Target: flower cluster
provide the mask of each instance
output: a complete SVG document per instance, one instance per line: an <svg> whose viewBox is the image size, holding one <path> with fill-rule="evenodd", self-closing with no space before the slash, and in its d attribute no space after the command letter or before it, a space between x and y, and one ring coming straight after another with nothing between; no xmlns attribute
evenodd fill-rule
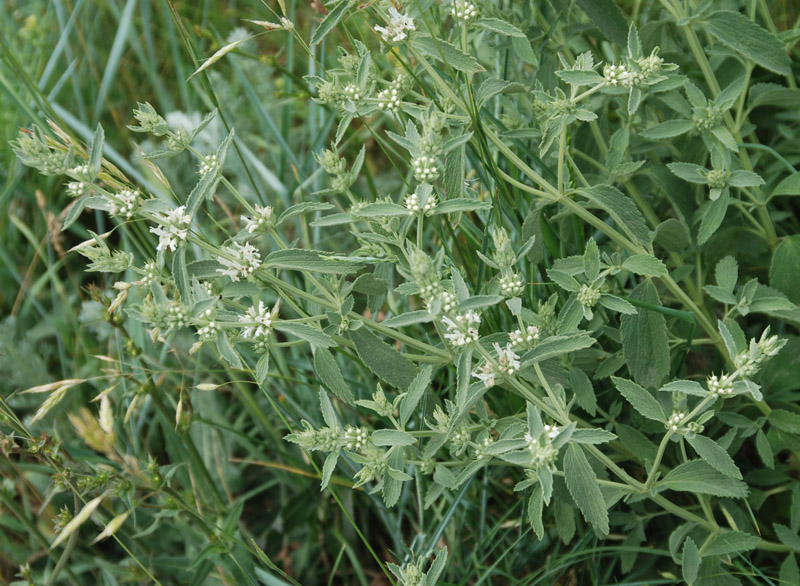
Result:
<svg viewBox="0 0 800 586"><path fill-rule="evenodd" d="M247 278L257 270L261 264L261 259L260 252L252 245L248 243L243 245L239 243L235 242L230 246L226 246L221 249L222 254L217 260L225 267L217 270L217 272L229 277L234 281L239 281L240 278Z"/></svg>
<svg viewBox="0 0 800 586"><path fill-rule="evenodd" d="M514 330L509 335L510 343L515 347L529 347L539 340L540 334L538 327L530 325L526 327L524 334L521 329Z"/></svg>
<svg viewBox="0 0 800 586"><path fill-rule="evenodd" d="M269 311L263 301L259 301L257 306L254 305L248 308L245 314L239 316L239 322L245 325L241 332L241 337L252 340L257 346L261 346L265 345L270 335L273 322L277 316L279 307L278 303Z"/></svg>
<svg viewBox="0 0 800 586"><path fill-rule="evenodd" d="M755 375L760 369L764 362L778 354L778 353L786 342L786 339L779 339L777 335L769 336L769 326L762 334L759 340L751 339L748 350L740 353L734 357L734 363L739 374L744 377L749 377Z"/></svg>
<svg viewBox="0 0 800 586"><path fill-rule="evenodd" d="M180 244L186 240L188 235L188 229L192 219L186 212L186 207L182 205L172 210L166 214L160 213L155 213L154 216L159 225L156 227L151 227L149 231L159 236L159 243L156 250L169 250L174 252Z"/></svg>
<svg viewBox="0 0 800 586"><path fill-rule="evenodd" d="M141 193L137 190L123 190L113 195L111 214L119 216L128 219L132 218L138 210L142 202Z"/></svg>
<svg viewBox="0 0 800 586"><path fill-rule="evenodd" d="M499 283L502 294L508 297L519 297L524 291L524 283L522 277L510 270L506 275L502 275L499 280Z"/></svg>
<svg viewBox="0 0 800 586"><path fill-rule="evenodd" d="M677 432L683 420L687 415L683 412L674 412L668 419L665 425L667 429L672 431Z"/></svg>
<svg viewBox="0 0 800 586"><path fill-rule="evenodd" d="M412 167L414 171L414 175L417 180L423 183L428 183L434 181L439 175L439 171L435 159L427 155L423 155L413 160Z"/></svg>
<svg viewBox="0 0 800 586"><path fill-rule="evenodd" d="M707 388L712 395L721 396L725 396L733 394L734 390L731 378L727 375L723 374L718 377L715 375L710 376L707 380Z"/></svg>
<svg viewBox="0 0 800 586"><path fill-rule="evenodd" d="M494 343L493 346L497 356L497 365L487 360L484 363L479 371L473 373L473 377L482 381L487 388L495 385L500 377L507 375L513 375L520 367L519 357L513 350L512 344L508 343L504 349L498 343Z"/></svg>
<svg viewBox="0 0 800 586"><path fill-rule="evenodd" d="M386 88L378 92L377 97L379 101L378 105L380 109L395 112L399 111L402 98L405 93L406 83L406 76L400 72L392 83Z"/></svg>
<svg viewBox="0 0 800 586"><path fill-rule="evenodd" d="M536 470L542 468L554 469L558 451L553 445L553 440L559 433L557 428L553 434L553 429L546 429L550 426L546 426L543 434L537 438L530 433L524 435L526 446L531 455L531 462L530 467Z"/></svg>
<svg viewBox="0 0 800 586"><path fill-rule="evenodd" d="M600 297L600 291L589 286L590 285L583 284L577 295L578 302L585 307L590 308L596 305Z"/></svg>
<svg viewBox="0 0 800 586"><path fill-rule="evenodd" d="M212 173L216 173L219 169L219 162L218 158L216 154L212 154L202 158L199 168L199 172L201 176L204 176Z"/></svg>
<svg viewBox="0 0 800 586"><path fill-rule="evenodd" d="M272 225L273 208L270 206L263 207L257 204L255 204L253 212L253 217L243 216L241 218L245 223L245 228L248 233L252 234L256 232L268 230Z"/></svg>
<svg viewBox="0 0 800 586"><path fill-rule="evenodd" d="M431 215L435 210L437 203L435 194L431 193L422 204L420 198L416 192L409 195L405 198L404 205L408 210L410 215L414 215L420 213L427 215Z"/></svg>
<svg viewBox="0 0 800 586"><path fill-rule="evenodd" d="M452 319L446 316L442 317L442 321L446 328L444 336L454 347L463 347L473 342L477 342L479 338L478 327L481 323L481 319L479 314L473 310L467 310L465 313L457 315Z"/></svg>
<svg viewBox="0 0 800 586"><path fill-rule="evenodd" d="M478 8L472 3L467 0L454 0L451 7L451 15L455 18L463 23L467 23L477 18L478 14Z"/></svg>
<svg viewBox="0 0 800 586"><path fill-rule="evenodd" d="M393 5L388 12L388 21L387 26L383 26L375 25L374 30L381 35L384 42L391 44L396 44L408 39L408 32L416 31L416 25L413 19L405 14L401 14Z"/></svg>

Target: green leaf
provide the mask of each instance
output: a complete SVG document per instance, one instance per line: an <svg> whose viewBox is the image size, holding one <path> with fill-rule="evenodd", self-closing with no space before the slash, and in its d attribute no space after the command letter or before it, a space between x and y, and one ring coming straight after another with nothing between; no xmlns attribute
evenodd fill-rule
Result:
<svg viewBox="0 0 800 586"><path fill-rule="evenodd" d="M572 292L577 292L581 289L581 285L576 279L566 272L555 269L548 269L547 273L551 280L555 282L558 286L567 291Z"/></svg>
<svg viewBox="0 0 800 586"><path fill-rule="evenodd" d="M599 250L596 243L593 238L589 240L586 246L582 260L583 260L583 271L589 281L593 281L599 277L601 265Z"/></svg>
<svg viewBox="0 0 800 586"><path fill-rule="evenodd" d="M739 12L723 10L710 14L707 18L705 29L724 44L759 65L777 74L786 76L791 74L791 62L782 43L771 33Z"/></svg>
<svg viewBox="0 0 800 586"><path fill-rule="evenodd" d="M329 258L322 256L317 251L305 249L286 249L272 252L265 259L263 267L303 271L310 271L331 274L349 274L357 272L363 268L363 264L353 260L342 258Z"/></svg>
<svg viewBox="0 0 800 586"><path fill-rule="evenodd" d="M749 109L753 109L765 105L775 106L788 109L793 109L800 108L800 89L794 88L790 88L774 83L759 83L751 86L748 104Z"/></svg>
<svg viewBox="0 0 800 586"><path fill-rule="evenodd" d="M324 422L329 428L336 428L340 427L338 421L333 405L330 399L324 389L320 388L319 395L320 407Z"/></svg>
<svg viewBox="0 0 800 586"><path fill-rule="evenodd" d="M650 246L650 232L644 218L634 202L628 197L614 187L602 184L579 190L579 193L606 211L615 221L618 227L628 234L633 240L645 246Z"/></svg>
<svg viewBox="0 0 800 586"><path fill-rule="evenodd" d="M418 372L413 363L403 356L394 348L363 327L357 330L351 330L348 335L355 345L358 356L369 369L387 383L404 391L408 389Z"/></svg>
<svg viewBox="0 0 800 586"><path fill-rule="evenodd" d="M731 293L721 287L710 285L706 285L702 289L713 298L722 303L734 305L738 303L737 298Z"/></svg>
<svg viewBox="0 0 800 586"><path fill-rule="evenodd" d="M307 341L317 347L323 348L327 348L336 346L336 342L327 334L320 330L306 324L286 321L279 321L273 325L274 329Z"/></svg>
<svg viewBox="0 0 800 586"><path fill-rule="evenodd" d="M749 551L755 548L761 543L762 539L756 535L734 530L735 531L724 531L713 536L707 541L703 545L700 550L701 557L708 557Z"/></svg>
<svg viewBox="0 0 800 586"><path fill-rule="evenodd" d="M774 455L770 444L765 434L762 429L758 429L756 433L756 438L755 442L757 451L762 462L767 469L774 469Z"/></svg>
<svg viewBox="0 0 800 586"><path fill-rule="evenodd" d="M314 369L321 382L340 399L351 405L354 404L354 397L349 387L346 383L342 373L333 355L328 350L323 347L317 347L314 354Z"/></svg>
<svg viewBox="0 0 800 586"><path fill-rule="evenodd" d="M394 203L380 202L368 204L360 208L356 212L352 212L354 216L369 218L398 217L410 216L409 210L403 206Z"/></svg>
<svg viewBox="0 0 800 586"><path fill-rule="evenodd" d="M441 464L438 464L435 469L433 479L437 484L449 489L453 489L457 487L458 483L455 476L448 468Z"/></svg>
<svg viewBox="0 0 800 586"><path fill-rule="evenodd" d="M577 429L572 433L571 441L584 444L599 444L608 442L617 439L616 435L608 431L601 429Z"/></svg>
<svg viewBox="0 0 800 586"><path fill-rule="evenodd" d="M695 129L695 123L690 120L675 119L663 122L641 131L640 135L646 139L655 140L659 140L679 136Z"/></svg>
<svg viewBox="0 0 800 586"><path fill-rule="evenodd" d="M520 29L503 20L495 18L482 18L475 21L475 25L483 28L506 36L522 38L523 39L527 38L525 34Z"/></svg>
<svg viewBox="0 0 800 586"><path fill-rule="evenodd" d="M730 199L729 191L726 189L719 198L711 202L704 213L698 233L698 243L703 244L713 235L722 223L726 214Z"/></svg>
<svg viewBox="0 0 800 586"><path fill-rule="evenodd" d="M458 48L448 42L443 40L417 34L412 37L410 45L426 55L442 62L447 66L452 67L469 75L484 71L486 71L474 57L463 52Z"/></svg>
<svg viewBox="0 0 800 586"><path fill-rule="evenodd" d="M491 203L482 201L464 198L454 198L439 203L434 210L434 215L482 210L491 208Z"/></svg>
<svg viewBox="0 0 800 586"><path fill-rule="evenodd" d="M594 70L562 70L555 72L557 76L568 84L574 86L596 85L603 82L605 79Z"/></svg>
<svg viewBox="0 0 800 586"><path fill-rule="evenodd" d="M418 373L409 385L407 393L403 398L399 408L400 422L404 428L416 409L430 382L432 374L432 366L426 366Z"/></svg>
<svg viewBox="0 0 800 586"><path fill-rule="evenodd" d="M466 311L470 309L475 310L493 306L501 302L504 298L498 295L475 295L459 303L459 311Z"/></svg>
<svg viewBox="0 0 800 586"><path fill-rule="evenodd" d="M700 559L698 549L693 540L689 536L684 543L682 566L682 575L688 586L692 586L697 578L700 564Z"/></svg>
<svg viewBox="0 0 800 586"><path fill-rule="evenodd" d="M410 434L404 431L388 429L381 429L373 432L370 436L370 440L374 445L382 447L397 446L408 446L416 443L416 439Z"/></svg>
<svg viewBox="0 0 800 586"><path fill-rule="evenodd" d="M576 367L572 367L569 371L569 377L570 385L574 393L577 404L588 413L593 416L596 414L597 402L592 383L584 371Z"/></svg>
<svg viewBox="0 0 800 586"><path fill-rule="evenodd" d="M589 18L589 19L603 35L621 47L626 47L627 43L629 28L626 19L619 6L614 0L577 0L577 4Z"/></svg>
<svg viewBox="0 0 800 586"><path fill-rule="evenodd" d="M641 308L635 316L623 315L620 319L620 332L625 360L632 377L639 384L649 388L657 388L670 371L670 355L666 319L662 313ZM656 288L651 281L643 281L630 294L631 299L648 303L657 306L661 305Z"/></svg>
<svg viewBox="0 0 800 586"><path fill-rule="evenodd" d="M281 213L276 222L276 227L295 216L311 212L327 210L333 208L334 206L328 203L316 202L302 202L291 206Z"/></svg>
<svg viewBox="0 0 800 586"><path fill-rule="evenodd" d="M236 369L240 369L243 367L239 355L235 350L224 333L220 333L217 338L216 342L217 348L220 354L230 366Z"/></svg>
<svg viewBox="0 0 800 586"><path fill-rule="evenodd" d="M707 184L708 180L706 175L707 171L705 168L695 164L682 162L675 162L667 165L671 172L678 177L688 182L699 184Z"/></svg>
<svg viewBox="0 0 800 586"><path fill-rule="evenodd" d="M86 207L91 197L83 197L76 200L68 206L68 211L64 219L61 227L61 231L65 230L75 222Z"/></svg>
<svg viewBox="0 0 800 586"><path fill-rule="evenodd" d="M662 261L648 254L637 254L629 257L623 261L622 266L625 269L639 275L650 277L654 277L663 276L668 274L667 268Z"/></svg>
<svg viewBox="0 0 800 586"><path fill-rule="evenodd" d="M634 315L638 313L637 309L627 301L621 298L608 294L601 294L599 301L600 304L610 310L618 312L625 315Z"/></svg>
<svg viewBox="0 0 800 586"><path fill-rule="evenodd" d="M89 169L92 176L97 176L101 170L104 141L104 131L102 126L98 123L93 137L88 164Z"/></svg>
<svg viewBox="0 0 800 586"><path fill-rule="evenodd" d="M691 235L687 225L675 218L670 218L659 224L656 228L654 241L670 252L683 252L691 243Z"/></svg>
<svg viewBox="0 0 800 586"><path fill-rule="evenodd" d="M793 553L789 553L787 557L781 566L779 577L779 584L791 586L796 586L800 585L800 569Z"/></svg>
<svg viewBox="0 0 800 586"><path fill-rule="evenodd" d="M747 484L742 481L725 476L702 460L691 460L677 466L666 475L657 485L665 487L675 491L692 492L722 497L745 498L748 492Z"/></svg>
<svg viewBox="0 0 800 586"><path fill-rule="evenodd" d="M590 523L600 535L606 535L609 531L609 521L607 509L596 476L583 451L577 444L570 443L567 448L563 463L566 483L569 492L586 521Z"/></svg>
<svg viewBox="0 0 800 586"><path fill-rule="evenodd" d="M777 523L773 523L773 527L781 543L796 551L800 551L800 538L795 531L784 525Z"/></svg>
<svg viewBox="0 0 800 586"><path fill-rule="evenodd" d="M612 381L620 392L633 407L637 411L646 418L661 422L666 421L667 417L660 403L653 396L650 392L632 381L612 376Z"/></svg>
<svg viewBox="0 0 800 586"><path fill-rule="evenodd" d="M775 409L770 413L768 418L770 423L775 427L783 431L794 434L800 435L800 414L795 413L782 409Z"/></svg>
<svg viewBox="0 0 800 586"><path fill-rule="evenodd" d="M543 505L543 492L541 484L537 483L533 488L528 503L528 520L534 532L539 540L544 539L544 526L542 521Z"/></svg>
<svg viewBox="0 0 800 586"><path fill-rule="evenodd" d="M773 253L769 271L769 285L782 292L795 304L800 304L800 235L795 234L784 239L778 246Z"/></svg>
<svg viewBox="0 0 800 586"><path fill-rule="evenodd" d="M322 491L326 488L335 469L338 461L339 451L329 453L323 465L321 483L320 490Z"/></svg>
<svg viewBox="0 0 800 586"><path fill-rule="evenodd" d="M715 268L715 278L718 286L729 292L733 292L735 286L738 280L738 264L736 260L733 256L726 256L718 262Z"/></svg>
<svg viewBox="0 0 800 586"><path fill-rule="evenodd" d="M783 179L772 191L771 197L793 195L800 195L800 173L795 173Z"/></svg>
<svg viewBox="0 0 800 586"><path fill-rule="evenodd" d="M175 253L173 257L172 270L174 280L179 293L180 300L185 305L192 305L191 289L189 277L186 264L185 255L186 247L180 247Z"/></svg>
<svg viewBox="0 0 800 586"><path fill-rule="evenodd" d="M315 30L312 36L310 43L311 46L315 45L322 41L324 38L341 20L350 6L352 0L343 0L333 8L325 17L320 24Z"/></svg>
<svg viewBox="0 0 800 586"><path fill-rule="evenodd" d="M726 450L721 447L717 442L707 437L700 435L696 435L692 437L686 437L689 444L693 447L700 457L717 470L729 477L741 480L742 474L731 457Z"/></svg>
<svg viewBox="0 0 800 586"><path fill-rule="evenodd" d="M735 170L730 173L728 180L728 184L735 187L753 187L763 185L765 182L761 176L756 173L743 170Z"/></svg>
<svg viewBox="0 0 800 586"><path fill-rule="evenodd" d="M675 380L661 387L660 391L685 393L684 394L695 396L706 397L709 393L707 389L706 389L696 381L684 380Z"/></svg>
<svg viewBox="0 0 800 586"><path fill-rule="evenodd" d="M392 328L397 328L420 323L427 323L432 321L433 317L428 310L417 310L389 318L380 323Z"/></svg>
<svg viewBox="0 0 800 586"><path fill-rule="evenodd" d="M541 361L589 347L596 341L585 332L578 332L571 334L561 335L548 337L541 342L533 349L523 355L521 367L523 369Z"/></svg>

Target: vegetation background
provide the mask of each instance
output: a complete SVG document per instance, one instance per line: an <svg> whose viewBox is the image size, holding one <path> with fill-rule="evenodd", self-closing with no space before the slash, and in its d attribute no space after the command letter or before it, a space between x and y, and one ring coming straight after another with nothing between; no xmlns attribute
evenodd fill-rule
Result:
<svg viewBox="0 0 800 586"><path fill-rule="evenodd" d="M327 491L319 491L320 473L303 452L283 439L300 418L319 422L318 384L305 354L288 351L259 391L211 353L190 357L184 348L144 357L141 366L164 392L162 406L155 399L122 430L127 453L149 474L173 478L180 490L161 483L157 497L128 494L144 512L114 540L89 544L102 526L90 523L53 550L54 522L62 526L80 504L72 489L87 493L103 480L105 457L87 445L68 416L104 388L102 380L68 395L52 414L34 426L27 425L42 399L18 391L59 380L95 378L116 368L115 359L134 360L127 339L103 317L112 281L85 271L85 259L67 250L111 226L101 212L88 212L62 233L63 211L70 202L61 177L43 177L20 163L8 146L0 148L0 396L7 422L0 422L0 583L160 584L389 584L385 562L400 563L409 553L447 544L450 556L442 584L680 584L682 571L667 543L672 528L643 533L631 519L628 534L616 533L602 541L581 522L566 543L550 528L545 539L536 539L523 504L503 475L485 475L427 511L422 532L414 533L418 510L410 496L391 509L365 490L352 490L353 477L340 468ZM271 203L286 209L305 192L326 187L314 155L326 147L339 122L328 107L315 103L302 74L318 74L319 63L335 64L338 46L353 41L335 33L309 51L291 34L264 34L244 43L204 74L189 78L201 62L226 44L262 30L247 20L276 20L276 5L255 0L3 0L0 4L0 144L8 145L22 129L51 120L88 144L98 123L105 127L106 158L142 186L153 181L152 171L136 159L142 137L128 129L136 102L149 102L173 124L193 126L216 107L220 116L199 139L214 148L234 126L239 140L225 174L247 195L251 185L269 194ZM726 561L726 578L752 584L776 584L797 579L792 550L798 550L800 518L797 460L800 440L787 440L769 471L751 436L737 460L753 490L753 509L779 550L732 554ZM800 165L800 102L793 75L782 107L771 105L753 113L761 143L780 155L765 167ZM761 382L791 412L800 386L798 322L763 316L749 322L754 331L771 322L790 343ZM554 53L574 35L601 40L603 35L576 3L552 0L541 7L555 27L531 27L532 47ZM799 4L790 0L719 3L750 15L786 39L796 72ZM373 198L396 187L398 179L381 168L378 145L363 131L346 152L351 161L362 141L368 144L365 189ZM798 262L798 198L782 197L773 210L781 241L792 241L787 262ZM769 282L770 250L749 246L745 236L737 252L742 276ZM286 1L287 15L306 40L328 10L321 2ZM196 165L180 157L161 166L176 191L188 193L197 181ZM174 409L187 391L199 384L224 385L213 392L191 391L192 438L175 431ZM661 5L647 0L619 2L625 16L637 22L658 20ZM730 250L730 238L697 251L699 263L711 267ZM688 356L690 371L710 373L712 359L700 348ZM794 276L779 288L796 304L800 285ZM672 51L670 59L696 73L691 58ZM774 537L773 522L788 526L794 540ZM373 391L372 383L354 382L363 398ZM14 415L31 436L25 437L10 422ZM234 215L223 200L217 200L219 214ZM56 466L48 450L57 450L63 457Z"/></svg>

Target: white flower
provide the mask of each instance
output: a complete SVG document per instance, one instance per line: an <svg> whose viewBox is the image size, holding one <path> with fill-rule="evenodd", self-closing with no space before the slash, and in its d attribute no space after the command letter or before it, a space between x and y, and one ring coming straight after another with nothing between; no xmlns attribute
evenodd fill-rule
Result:
<svg viewBox="0 0 800 586"><path fill-rule="evenodd" d="M258 306L252 306L248 308L246 314L239 317L240 322L248 324L241 332L242 338L264 338L270 335L272 323L277 313L277 305L269 312L263 302L259 301Z"/></svg>
<svg viewBox="0 0 800 586"><path fill-rule="evenodd" d="M443 317L442 322L448 330L443 335L454 347L462 347L467 345L472 342L476 342L479 338L479 334L476 326L480 324L480 316L472 310L468 310L465 314L457 315L454 320L448 317Z"/></svg>
<svg viewBox="0 0 800 586"><path fill-rule="evenodd" d="M479 371L473 373L473 377L479 379L488 387L493 386L502 375L513 375L520 367L519 356L514 352L511 343L507 344L505 348L501 348L498 343L494 343L493 346L497 355L498 361L496 365L488 361L484 363Z"/></svg>
<svg viewBox="0 0 800 586"><path fill-rule="evenodd" d="M139 207L141 203L141 193L137 190L122 190L113 197L118 201L113 202L111 213L128 219L132 218Z"/></svg>
<svg viewBox="0 0 800 586"><path fill-rule="evenodd" d="M351 83L346 85L344 89L344 93L346 97L354 101L360 100L361 96L360 90L356 85Z"/></svg>
<svg viewBox="0 0 800 586"><path fill-rule="evenodd" d="M246 229L249 233L253 233L260 229L267 227L270 223L273 213L273 208L270 206L263 207L256 204L254 208L254 216L251 218L247 216L242 216L241 218L246 224Z"/></svg>
<svg viewBox="0 0 800 586"><path fill-rule="evenodd" d="M144 274L138 283L143 286L149 286L153 283L159 281L161 272L155 261L147 261L142 268Z"/></svg>
<svg viewBox="0 0 800 586"><path fill-rule="evenodd" d="M390 7L388 15L389 19L388 25L384 27L376 25L373 29L380 34L385 42L390 43L399 43L408 38L406 31L416 31L416 26L412 18L399 12L395 7Z"/></svg>
<svg viewBox="0 0 800 586"><path fill-rule="evenodd" d="M719 377L713 375L707 379L707 386L709 391L712 395L721 396L731 395L734 391L731 378L727 375L723 374Z"/></svg>
<svg viewBox="0 0 800 586"><path fill-rule="evenodd" d="M465 23L476 18L478 14L478 10L476 6L470 2L463 0L455 0L452 5L451 10L451 15L455 18Z"/></svg>
<svg viewBox="0 0 800 586"><path fill-rule="evenodd" d="M76 198L81 196L87 193L86 183L77 181L67 183L67 194L71 197Z"/></svg>
<svg viewBox="0 0 800 586"><path fill-rule="evenodd" d="M404 203L410 214L411 215L421 212L427 215L432 214L436 207L437 203L435 194L431 193L428 197L426 202L422 205L420 205L419 197L415 192L406 197Z"/></svg>
<svg viewBox="0 0 800 586"><path fill-rule="evenodd" d="M212 154L207 156L202 159L200 164L199 171L200 175L204 176L209 173L216 172L219 168L219 163L218 158L216 154Z"/></svg>
<svg viewBox="0 0 800 586"><path fill-rule="evenodd" d="M498 343L494 343L493 346L498 357L498 363L499 371L504 374L514 374L520 367L519 356L514 352L511 343L507 344L505 348L501 348Z"/></svg>
<svg viewBox="0 0 800 586"><path fill-rule="evenodd" d="M685 413L681 412L676 412L671 415L666 424L667 428L674 432L678 431L680 425L685 417Z"/></svg>
<svg viewBox="0 0 800 586"><path fill-rule="evenodd" d="M515 274L512 270L509 274L501 276L499 282L500 287L503 294L510 297L516 297L520 295L524 292L524 283L520 275Z"/></svg>
<svg viewBox="0 0 800 586"><path fill-rule="evenodd" d="M439 171L434 158L424 155L412 161L412 165L416 179L421 182L426 183L434 180L439 176Z"/></svg>
<svg viewBox="0 0 800 586"><path fill-rule="evenodd" d="M522 329L518 329L510 333L509 337L513 346L528 346L539 339L539 330L536 326L530 325L526 327L526 331L523 335Z"/></svg>
<svg viewBox="0 0 800 586"><path fill-rule="evenodd" d="M226 267L222 269L217 269L217 272L230 277L233 281L237 281L242 277L246 278L255 272L261 264L261 260L260 253L257 248L248 243L243 245L239 243L233 243L233 246L223 247L222 251L232 258L221 256L216 260Z"/></svg>
<svg viewBox="0 0 800 586"><path fill-rule="evenodd" d="M185 213L185 206L180 206L170 211L167 215L160 213L153 214L159 223L159 226L150 228L150 232L159 236L158 250L163 250L168 249L174 252L180 243L186 240L188 233L188 228L192 220L190 216Z"/></svg>
<svg viewBox="0 0 800 586"><path fill-rule="evenodd" d="M607 83L614 86L624 86L626 87L631 85L630 72L627 67L623 64L616 65L612 64L608 64L604 66L603 77Z"/></svg>

